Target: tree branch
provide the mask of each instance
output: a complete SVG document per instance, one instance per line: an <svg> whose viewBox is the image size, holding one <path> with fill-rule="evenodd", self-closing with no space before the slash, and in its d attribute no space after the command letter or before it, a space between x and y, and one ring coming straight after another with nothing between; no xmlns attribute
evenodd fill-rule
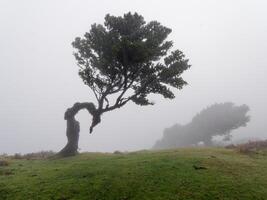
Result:
<svg viewBox="0 0 267 200"><path fill-rule="evenodd" d="M66 120L67 120L71 118L74 118L75 116L80 110L85 109L93 116L92 122L90 128L90 133L92 133L94 127L101 121L100 117L102 113L98 110L96 108L94 104L92 103L86 102L82 103L76 102L70 109L69 107L65 113L64 118Z"/></svg>

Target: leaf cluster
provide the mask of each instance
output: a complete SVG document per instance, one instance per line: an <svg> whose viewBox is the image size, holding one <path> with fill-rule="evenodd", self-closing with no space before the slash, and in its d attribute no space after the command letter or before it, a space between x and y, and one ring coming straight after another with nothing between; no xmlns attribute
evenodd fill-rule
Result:
<svg viewBox="0 0 267 200"><path fill-rule="evenodd" d="M172 99L175 97L171 88L181 89L187 83L182 79L181 74L190 67L187 60L182 52L178 50L170 51L173 45L172 41L165 40L172 30L162 25L158 21L145 22L143 17L136 13L132 14L131 12L118 17L116 16L106 15L104 24L93 24L88 32L85 33L83 37L77 37L72 44L75 49L74 55L77 61L79 68L79 74L85 84L88 85L93 92L98 102L98 111L105 112L118 108L131 101L139 105L148 105L153 104L148 98L149 93L159 94L166 98ZM117 96L115 102L110 106L109 97L115 93Z"/></svg>

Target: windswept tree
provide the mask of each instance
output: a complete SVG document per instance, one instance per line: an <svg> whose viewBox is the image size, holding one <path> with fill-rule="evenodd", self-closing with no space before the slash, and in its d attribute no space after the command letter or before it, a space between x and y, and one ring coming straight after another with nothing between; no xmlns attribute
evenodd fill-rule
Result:
<svg viewBox="0 0 267 200"><path fill-rule="evenodd" d="M86 109L92 116L92 122L90 128L90 134L96 125L100 123L102 114L106 112L120 108L130 102L143 106L148 105L153 105L148 95L152 93L162 95L164 98L173 99L175 96L172 89L182 89L187 83L182 79L181 74L190 67L187 60L182 52L178 50L171 51L174 42L166 40L168 35L171 33L171 29L161 25L158 21L145 22L143 17L136 13L128 13L121 17L106 15L104 25L98 24L93 24L88 32L85 33L83 37L77 37L72 44L75 49L74 55L76 59L79 70L79 74L85 85L87 85L93 93L95 97L95 102L76 103L71 107L66 110L64 119L67 121L67 137L68 141L65 147L59 153L64 156L73 155L77 154L79 135L79 122L75 120L75 115L82 109Z"/></svg>
<svg viewBox="0 0 267 200"><path fill-rule="evenodd" d="M227 103L214 104L204 109L194 116L191 122L182 126L177 124L169 128L165 129L162 139L155 144L154 148L170 148L188 146L192 145L196 145L200 142L204 142L204 145L209 146L213 145L212 138L216 136L222 136L224 141L229 141L231 138L231 132L236 129L246 126L250 120L250 116L247 115L250 108L246 105L237 106L230 102L225 102Z"/></svg>

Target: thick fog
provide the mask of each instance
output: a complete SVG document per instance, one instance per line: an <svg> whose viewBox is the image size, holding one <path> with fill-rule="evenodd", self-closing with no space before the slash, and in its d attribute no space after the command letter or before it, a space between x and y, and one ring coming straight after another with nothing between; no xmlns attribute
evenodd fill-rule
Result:
<svg viewBox="0 0 267 200"><path fill-rule="evenodd" d="M177 123L182 124L187 124L198 111L210 104L231 101L238 105L247 104L250 108L249 113L251 120L247 127L241 128L233 132L234 139L241 138L267 138L266 124L267 106L267 58L266 54L267 44L267 0L253 0L249 1L241 0L231 1L207 0L203 1L193 0L144 1L102 0L56 0L37 1L31 0L20 1L10 0L0 0L0 7L0 90L1 94L0 103L0 153L31 152L43 150L59 151L66 144L64 111L76 102L94 101L94 97L89 88L85 86L78 75L78 69L76 65L71 44L75 37L83 35L93 23L103 23L105 14L120 15L130 11L143 15L146 21L155 20L172 29L170 36L174 43L174 47L184 52L192 67L181 76L190 84L180 91L175 91L176 96L175 100L167 100L153 95L155 105L143 107L130 103L120 109L104 114L101 123L95 129L93 134L89 134L89 127L91 118L86 111L81 111L77 116L81 126L79 147L81 151L103 151L126 150L130 151L152 147L156 140L161 139L164 129Z"/></svg>

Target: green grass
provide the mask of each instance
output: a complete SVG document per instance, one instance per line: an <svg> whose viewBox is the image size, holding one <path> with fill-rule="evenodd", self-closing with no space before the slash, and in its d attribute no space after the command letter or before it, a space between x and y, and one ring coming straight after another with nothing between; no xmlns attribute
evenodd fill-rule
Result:
<svg viewBox="0 0 267 200"><path fill-rule="evenodd" d="M189 149L180 149L152 152L154 151L144 151L122 154L85 153L74 157L52 160L18 160L12 159L9 166L0 167L0 200L8 199L13 200L19 199L23 200L38 199L56 199L60 200L73 199L100 200L128 200L132 199L141 200L214 200L218 199L222 200L242 200L251 199L255 200L259 199L263 200L267 200L267 156L263 154L251 155L246 155L238 153L233 150L216 148L193 148ZM206 168L197 170L193 166Z"/></svg>

